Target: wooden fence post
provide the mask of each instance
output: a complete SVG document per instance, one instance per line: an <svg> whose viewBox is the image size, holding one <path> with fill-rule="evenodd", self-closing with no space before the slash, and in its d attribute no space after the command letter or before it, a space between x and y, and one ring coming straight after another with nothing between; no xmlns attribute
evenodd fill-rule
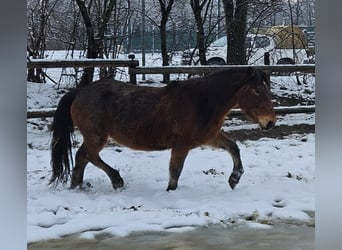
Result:
<svg viewBox="0 0 342 250"><path fill-rule="evenodd" d="M130 78L130 83L136 85L137 83L136 74L134 73L132 73L131 69L137 68L136 67L136 65L132 64L131 64L128 69L128 71ZM128 57L132 62L135 58L135 55L132 53L131 52L128 56Z"/></svg>
<svg viewBox="0 0 342 250"><path fill-rule="evenodd" d="M133 69L137 67L132 65L130 66L129 66L129 75L130 83L135 85L137 84L137 80L136 75L137 74L133 73L132 72L130 69Z"/></svg>
<svg viewBox="0 0 342 250"><path fill-rule="evenodd" d="M269 52L265 52L264 55L264 65L270 65L270 56Z"/></svg>

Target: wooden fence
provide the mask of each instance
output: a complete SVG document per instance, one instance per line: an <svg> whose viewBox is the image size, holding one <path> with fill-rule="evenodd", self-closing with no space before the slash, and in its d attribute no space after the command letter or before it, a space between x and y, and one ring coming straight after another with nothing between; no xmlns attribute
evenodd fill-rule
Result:
<svg viewBox="0 0 342 250"><path fill-rule="evenodd" d="M295 72L297 71L309 73L315 73L315 64L282 64L280 65L227 65L215 66L211 65L197 66L171 66L149 67L136 67L129 70L129 74L161 74L184 73L188 73L192 74L201 73L209 73L221 70L231 69L235 69L239 68L241 69L251 67L258 69L265 70L269 70L273 72Z"/></svg>
<svg viewBox="0 0 342 250"><path fill-rule="evenodd" d="M28 61L27 62L27 68L60 68L67 67L65 68L82 67L134 67L139 66L139 61L137 60L128 60L96 59L92 59L70 60L56 60L36 59L32 59Z"/></svg>
<svg viewBox="0 0 342 250"><path fill-rule="evenodd" d="M222 70L226 70L233 69L251 67L264 70L268 70L272 72L296 72L315 73L315 64L301 64L299 65L285 64L282 65L231 65L213 66L209 65L203 66L174 66L152 67L133 67L129 68L129 72L130 78L132 83L136 83L136 74L178 74L182 73L187 74L197 74L210 73Z"/></svg>
<svg viewBox="0 0 342 250"><path fill-rule="evenodd" d="M193 75L206 73L210 73L222 70L251 67L264 70L268 70L272 72L296 72L315 73L315 64L306 64L294 65L290 64L276 65L229 65L213 66L209 65L203 66L171 66L149 67L139 67L139 60L124 60L102 59L93 59L71 60L55 60L37 59L33 59L27 62L27 68L58 68L93 67L128 67L128 73L130 77L130 82L135 85L137 81L136 75L141 74L191 74Z"/></svg>
<svg viewBox="0 0 342 250"><path fill-rule="evenodd" d="M106 59L90 59L68 60L56 60L36 59L32 59L27 62L27 68L29 69L40 68L38 69L47 68L75 68L82 67L80 68L95 67L124 67L133 68L139 66L139 60L128 60ZM129 80L136 85L136 78Z"/></svg>
<svg viewBox="0 0 342 250"><path fill-rule="evenodd" d="M301 113L314 113L315 111L315 105L309 105L307 106L298 106L278 107L274 107L276 114ZM42 110L28 110L27 113L27 117L28 119L33 118L42 118L53 117L55 112L55 109L46 109ZM243 114L242 110L240 109L232 109L230 113L230 116L242 116Z"/></svg>
<svg viewBox="0 0 342 250"><path fill-rule="evenodd" d="M257 65L259 66L244 65L200 66L173 66L151 67L139 67L139 60L122 60L100 59L65 60L55 60L33 59L27 62L27 68L48 68L79 67L128 67L128 72L130 76L130 82L135 85L137 81L136 75L141 74L197 74L210 73L222 70L251 67L264 70L268 70L272 72L296 72L315 73L315 64L288 65L290 64L282 65ZM315 112L315 106L297 106L293 107L276 107L275 109L277 114L292 113L310 113ZM36 110L27 112L27 118L33 118L52 117L55 111L55 110ZM232 115L242 115L241 110L232 110Z"/></svg>

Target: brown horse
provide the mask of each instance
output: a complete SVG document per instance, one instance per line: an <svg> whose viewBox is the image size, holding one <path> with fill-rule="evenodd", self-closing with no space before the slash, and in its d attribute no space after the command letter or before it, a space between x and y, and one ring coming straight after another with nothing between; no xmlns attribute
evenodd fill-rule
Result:
<svg viewBox="0 0 342 250"><path fill-rule="evenodd" d="M240 107L251 120L258 123L262 129L270 129L275 123L275 114L269 93L270 83L269 75L262 71L250 67L243 69L225 70L214 73L201 78L194 78L160 88L138 86L111 80L100 80L83 89L75 89L64 95L60 101L56 110L52 126L53 137L51 145L52 155L51 163L53 172L50 183L61 181L66 182L70 173L71 141L71 135L76 125L83 136L83 143L76 153L75 166L72 171L71 188L82 185L85 167L89 161L104 171L110 179L114 190L125 185L118 171L110 167L100 158L99 153L105 146L110 137L120 144L138 150L160 150L171 149L171 157L169 165L169 181L167 190L175 190L188 152L192 149L203 145L207 145L227 150L232 157L234 165L233 170L229 178L229 184L232 189L237 185L243 172L239 149L236 143L230 139L226 133L221 130L225 118L233 107Z"/></svg>

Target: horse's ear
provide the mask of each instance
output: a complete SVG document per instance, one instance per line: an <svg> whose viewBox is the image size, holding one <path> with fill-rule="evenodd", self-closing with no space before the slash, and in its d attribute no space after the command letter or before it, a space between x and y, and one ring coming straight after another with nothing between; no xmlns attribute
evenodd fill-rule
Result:
<svg viewBox="0 0 342 250"><path fill-rule="evenodd" d="M256 77L256 72L254 68L252 67L248 67L247 69L247 73L251 80L252 79L255 77Z"/></svg>
<svg viewBox="0 0 342 250"><path fill-rule="evenodd" d="M269 70L264 70L262 71L263 75L263 79L269 88L271 87L270 84L271 86L271 81L270 77L271 75L271 71Z"/></svg>
<svg viewBox="0 0 342 250"><path fill-rule="evenodd" d="M271 71L269 70L262 70L262 72L263 72L265 77L269 79L270 79L271 73Z"/></svg>

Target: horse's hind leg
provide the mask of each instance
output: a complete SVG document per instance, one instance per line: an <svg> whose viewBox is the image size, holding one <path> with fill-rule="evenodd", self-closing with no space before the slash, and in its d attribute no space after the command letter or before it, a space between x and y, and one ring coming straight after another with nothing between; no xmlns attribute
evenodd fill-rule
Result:
<svg viewBox="0 0 342 250"><path fill-rule="evenodd" d="M82 144L80 148L78 150L76 154L75 161L75 166L72 171L72 176L70 188L73 189L77 187L77 186L81 186L83 182L84 171L86 166L89 161L87 157L87 150L85 144Z"/></svg>
<svg viewBox="0 0 342 250"><path fill-rule="evenodd" d="M92 137L91 143L87 143L88 155L88 160L93 164L104 171L108 176L110 179L112 183L113 188L115 189L123 187L124 183L123 180L120 175L118 170L114 169L107 164L100 158L99 153L107 143L107 138L105 137L99 136L96 136Z"/></svg>
<svg viewBox="0 0 342 250"><path fill-rule="evenodd" d="M124 182L121 176L120 175L118 170L112 168L108 165L101 159L99 155L92 157L90 161L96 166L103 170L108 176L110 179L112 183L113 188L115 189L123 187L124 183Z"/></svg>
<svg viewBox="0 0 342 250"><path fill-rule="evenodd" d="M176 189L178 185L178 180L180 175L183 168L184 162L187 155L189 151L188 149L172 149L171 153L171 157L169 167L169 181L167 191Z"/></svg>
<svg viewBox="0 0 342 250"><path fill-rule="evenodd" d="M233 170L230 176L228 181L231 188L234 189L237 184L238 184L241 177L244 172L242 164L240 155L240 151L236 143L228 137L227 133L221 131L218 137L212 141L209 145L218 148L224 149L229 152L232 158L234 166L233 165Z"/></svg>

